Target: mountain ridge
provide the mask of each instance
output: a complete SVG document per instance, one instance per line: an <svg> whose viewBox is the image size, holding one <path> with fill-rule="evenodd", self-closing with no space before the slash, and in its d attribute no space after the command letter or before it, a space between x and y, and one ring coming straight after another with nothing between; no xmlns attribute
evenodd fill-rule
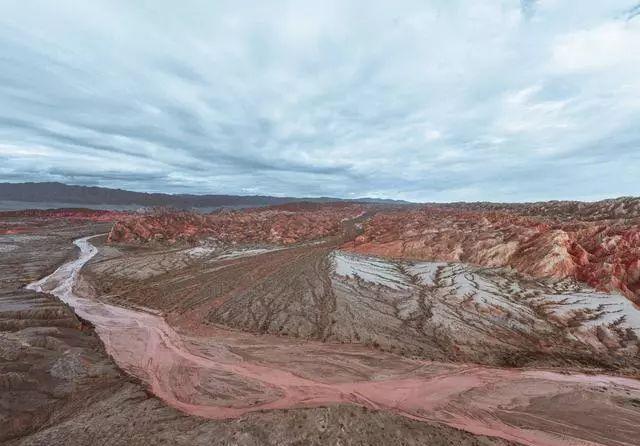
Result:
<svg viewBox="0 0 640 446"><path fill-rule="evenodd" d="M351 202L374 203L409 204L413 203L400 200L379 199L366 197L351 199L328 197L280 197L264 195L190 194L175 194L139 192L95 186L68 185L60 182L40 182L8 183L0 183L0 200L28 202L44 202L48 201L83 204L159 206L167 206L181 208L220 206L254 206L283 204L302 201L317 202Z"/></svg>

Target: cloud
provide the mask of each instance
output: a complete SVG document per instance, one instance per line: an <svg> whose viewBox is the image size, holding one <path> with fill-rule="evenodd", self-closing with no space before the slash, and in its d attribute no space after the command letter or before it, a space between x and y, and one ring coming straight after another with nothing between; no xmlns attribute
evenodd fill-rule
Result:
<svg viewBox="0 0 640 446"><path fill-rule="evenodd" d="M627 11L627 20L631 20L639 16L640 16L640 4L634 6Z"/></svg>
<svg viewBox="0 0 640 446"><path fill-rule="evenodd" d="M129 2L114 0L41 2L7 4L0 19L0 180L54 180L152 191L294 195L374 196L420 200L522 200L602 197L637 193L640 96L639 20L629 20L637 3L620 0L528 0L453 1L345 2L211 2L196 0L177 5L170 1Z"/></svg>
<svg viewBox="0 0 640 446"><path fill-rule="evenodd" d="M535 11L537 0L520 0L522 11L523 16L528 19L530 19L535 13Z"/></svg>
<svg viewBox="0 0 640 446"><path fill-rule="evenodd" d="M573 72L627 68L637 71L640 60L640 21L627 22L618 20L604 23L594 28L572 32L561 36L553 48L553 63L556 68L563 71Z"/></svg>

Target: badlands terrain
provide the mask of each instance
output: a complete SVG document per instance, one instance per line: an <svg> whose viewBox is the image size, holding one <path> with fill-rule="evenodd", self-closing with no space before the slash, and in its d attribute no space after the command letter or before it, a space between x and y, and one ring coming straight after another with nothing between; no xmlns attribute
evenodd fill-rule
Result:
<svg viewBox="0 0 640 446"><path fill-rule="evenodd" d="M27 211L0 214L0 442L13 445L90 444L261 444L594 445L638 445L640 426L640 199L622 199L593 203L560 202L507 205L485 203L415 206L362 203L288 203L276 206L204 214L163 210L140 213L83 210Z"/></svg>

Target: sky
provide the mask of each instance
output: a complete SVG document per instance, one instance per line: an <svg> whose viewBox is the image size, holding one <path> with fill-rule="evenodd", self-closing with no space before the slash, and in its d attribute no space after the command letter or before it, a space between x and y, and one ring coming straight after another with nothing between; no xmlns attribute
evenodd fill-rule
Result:
<svg viewBox="0 0 640 446"><path fill-rule="evenodd" d="M394 198L416 201L532 201L556 199L594 200L640 193L640 5L638 0L559 0L275 1L55 0L0 0L0 182L48 181L162 192Z"/></svg>

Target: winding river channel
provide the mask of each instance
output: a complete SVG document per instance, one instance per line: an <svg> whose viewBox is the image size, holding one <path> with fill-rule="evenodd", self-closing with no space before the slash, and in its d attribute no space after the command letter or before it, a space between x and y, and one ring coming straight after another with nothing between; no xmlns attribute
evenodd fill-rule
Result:
<svg viewBox="0 0 640 446"><path fill-rule="evenodd" d="M176 331L158 314L106 304L94 299L80 296L74 290L81 268L98 252L87 237L74 241L79 249L79 257L62 265L52 274L29 285L30 289L51 293L72 307L78 316L92 323L109 353L123 370L143 381L155 395L173 407L190 414L213 419L236 418L255 411L322 406L345 403L386 410L417 420L441 423L477 434L495 436L529 445L633 445L628 436L611 434L615 430L632 429L640 433L640 411L614 403L623 399L640 399L640 380L602 375L567 374L538 370L505 369L414 360L357 346L326 344L259 336L218 328L213 335L196 337ZM583 405L578 408L565 406L572 403Z"/></svg>

